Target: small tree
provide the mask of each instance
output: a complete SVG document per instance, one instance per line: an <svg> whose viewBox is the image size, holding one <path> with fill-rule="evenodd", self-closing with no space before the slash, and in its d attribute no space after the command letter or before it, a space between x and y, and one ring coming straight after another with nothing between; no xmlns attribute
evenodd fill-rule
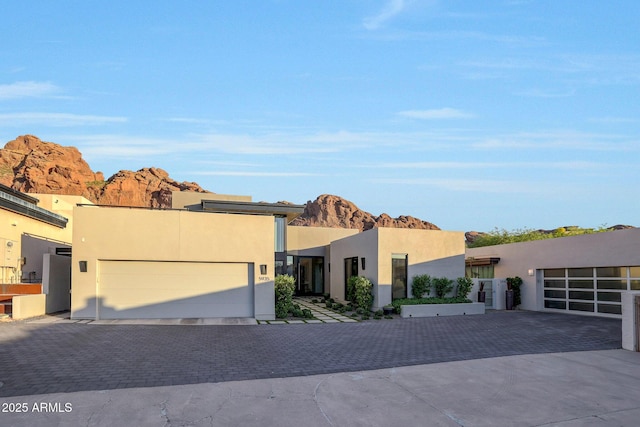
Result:
<svg viewBox="0 0 640 427"><path fill-rule="evenodd" d="M521 304L521 287L523 280L518 276L514 277L507 277L507 283L508 289L512 289L514 292L514 308Z"/></svg>
<svg viewBox="0 0 640 427"><path fill-rule="evenodd" d="M437 298L445 298L446 294L448 294L453 288L453 280L449 279L445 277L437 278L432 279L432 283L434 287Z"/></svg>
<svg viewBox="0 0 640 427"><path fill-rule="evenodd" d="M277 275L275 278L275 313L277 318L285 318L293 307L292 297L295 290L295 277L288 275Z"/></svg>
<svg viewBox="0 0 640 427"><path fill-rule="evenodd" d="M414 298L422 298L425 294L429 295L432 285L430 276L426 274L417 275L412 278L412 294Z"/></svg>
<svg viewBox="0 0 640 427"><path fill-rule="evenodd" d="M467 298L468 295L472 288L473 284L471 278L465 277L458 277L457 280L457 297L462 298Z"/></svg>
<svg viewBox="0 0 640 427"><path fill-rule="evenodd" d="M373 305L373 297L372 290L373 286L370 280L362 276L357 276L354 280L354 294L355 302L359 308L361 308L367 311L370 311Z"/></svg>
<svg viewBox="0 0 640 427"><path fill-rule="evenodd" d="M347 280L346 297L347 301L354 303L356 303L355 294L355 285L358 279L358 276L352 276Z"/></svg>

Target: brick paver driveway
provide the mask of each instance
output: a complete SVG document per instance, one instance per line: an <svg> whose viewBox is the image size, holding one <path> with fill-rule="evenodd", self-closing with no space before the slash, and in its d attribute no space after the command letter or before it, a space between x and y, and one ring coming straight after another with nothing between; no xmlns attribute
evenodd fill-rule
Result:
<svg viewBox="0 0 640 427"><path fill-rule="evenodd" d="M621 320L570 315L528 312L497 312L484 315L413 319L382 320L359 323L299 325L211 326L101 325L77 323L0 323L0 397L59 392L157 386L294 376L375 369L421 364L522 354L611 349L621 348Z"/></svg>

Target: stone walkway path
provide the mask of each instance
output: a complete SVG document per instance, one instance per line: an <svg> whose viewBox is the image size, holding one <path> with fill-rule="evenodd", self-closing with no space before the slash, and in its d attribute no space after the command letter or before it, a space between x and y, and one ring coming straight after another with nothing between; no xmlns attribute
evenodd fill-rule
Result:
<svg viewBox="0 0 640 427"><path fill-rule="evenodd" d="M303 309L310 309L314 317L313 319L298 319L294 320L282 319L270 321L258 321L259 324L268 324L272 325L283 324L296 324L331 323L351 323L358 322L358 319L351 318L327 308L321 304L312 303L313 297L295 297L293 302L299 305Z"/></svg>

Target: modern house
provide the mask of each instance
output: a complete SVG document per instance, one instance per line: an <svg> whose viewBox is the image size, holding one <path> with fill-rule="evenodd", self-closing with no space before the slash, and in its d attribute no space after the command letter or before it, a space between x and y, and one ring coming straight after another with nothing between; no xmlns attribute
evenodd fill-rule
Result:
<svg viewBox="0 0 640 427"><path fill-rule="evenodd" d="M72 220L70 215L76 203L88 203L89 201L81 196L68 196L44 194L25 194L0 184L0 314L12 314L14 318L18 318L70 309L70 304Z"/></svg>
<svg viewBox="0 0 640 427"><path fill-rule="evenodd" d="M395 299L411 296L411 277L421 274L454 279L466 275L485 286L487 308L504 309L505 278L519 276L523 279L521 309L621 317L624 291L640 291L640 228L506 245L465 249L463 232L388 228L366 230L293 226L287 225L305 209L301 204L253 202L249 196L174 192L172 209L94 206L82 196L27 195L0 184L1 309L20 317L70 309L73 319L246 317L269 320L274 318L274 277L285 272L295 277L297 295L330 295L337 300L344 300L347 278L362 274L373 282L374 308L380 308Z"/></svg>
<svg viewBox="0 0 640 427"><path fill-rule="evenodd" d="M74 209L72 296L72 317L80 319L219 317L253 317L263 320L274 319L274 279L276 274L289 273L296 277L296 292L303 295L331 294L335 299L344 299L344 283L352 275L366 275L374 284L374 307L380 307L390 302L392 298L409 294L409 276L421 273L455 278L464 275L464 236L462 232L386 229L359 230L287 226L289 222L302 213L305 206L283 203L252 202L250 196L233 196L205 193L177 193L173 193L173 209L165 210L81 205Z"/></svg>
<svg viewBox="0 0 640 427"><path fill-rule="evenodd" d="M483 282L492 290L493 299L486 302L490 307L498 309L504 308L504 278L518 276L523 279L521 308L526 310L560 312L620 318L622 311L621 294L626 291L640 291L640 229L627 229L599 233L467 249L466 254L467 275L475 278L478 283Z"/></svg>

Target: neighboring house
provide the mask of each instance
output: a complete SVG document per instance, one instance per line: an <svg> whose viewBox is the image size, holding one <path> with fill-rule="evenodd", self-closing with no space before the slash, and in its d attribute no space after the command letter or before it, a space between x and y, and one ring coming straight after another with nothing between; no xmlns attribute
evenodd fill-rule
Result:
<svg viewBox="0 0 640 427"><path fill-rule="evenodd" d="M464 236L462 232L452 232L400 229L373 229L360 234L359 230L286 226L304 211L304 206L285 203L252 202L249 196L174 192L172 210L113 207L79 206L74 210L72 318L106 319L129 318L250 317L268 321L275 317L274 298L274 279L277 274L291 273L296 279L296 293L303 295L331 294L336 299L344 299L344 285L349 276L359 274L368 277L374 285L374 306L379 307L392 301L392 280L396 297L409 295L410 275L423 273L454 278L464 275Z"/></svg>
<svg viewBox="0 0 640 427"><path fill-rule="evenodd" d="M503 280L487 280L488 285L494 285L494 308L504 308L504 278L518 276L523 279L521 308L527 310L561 312L619 318L621 314L621 292L640 289L640 229L627 229L591 234L467 249L467 274L479 280L497 278Z"/></svg>
<svg viewBox="0 0 640 427"><path fill-rule="evenodd" d="M25 194L0 184L0 279L2 299L0 311L13 312L15 318L29 312L39 314L70 309L70 263L72 232L70 214L76 203L88 203L88 200L80 196L64 196L41 194ZM24 302L37 297L14 299L14 295L38 294L47 296L39 299L36 305L43 305L31 311ZM19 300L25 304L15 304Z"/></svg>

